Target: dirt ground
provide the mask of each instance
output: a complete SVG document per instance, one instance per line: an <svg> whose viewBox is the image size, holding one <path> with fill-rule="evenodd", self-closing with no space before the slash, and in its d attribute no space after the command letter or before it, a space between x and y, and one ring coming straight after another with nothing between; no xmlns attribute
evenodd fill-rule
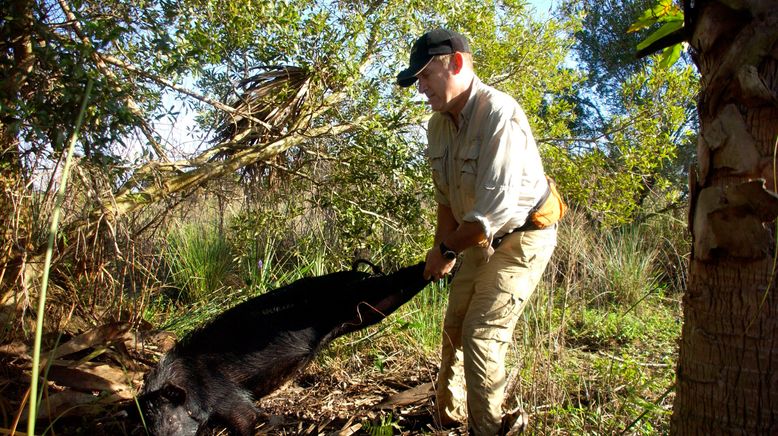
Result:
<svg viewBox="0 0 778 436"><path fill-rule="evenodd" d="M376 369L355 372L346 368L335 370L314 365L307 370L303 376L285 388L260 401L259 405L268 416L258 430L258 434L331 435L370 434L371 428L375 429L372 434L462 434L463 429L456 431L440 431L434 427L432 416L432 381L437 369L432 363L426 362L390 362L380 371ZM392 433L381 433L377 427L384 423L384 432L392 427Z"/></svg>

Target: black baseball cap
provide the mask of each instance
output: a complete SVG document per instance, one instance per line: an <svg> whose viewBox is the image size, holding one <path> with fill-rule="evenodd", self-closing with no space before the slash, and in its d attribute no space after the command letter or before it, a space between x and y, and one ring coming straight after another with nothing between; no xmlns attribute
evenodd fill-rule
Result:
<svg viewBox="0 0 778 436"><path fill-rule="evenodd" d="M456 52L463 52L470 53L469 43L465 37L457 32L441 28L427 32L416 41L412 47L410 57L409 67L401 72L397 75L397 84L402 87L407 87L412 85L417 80L416 76L427 66L434 56L445 54L452 54Z"/></svg>

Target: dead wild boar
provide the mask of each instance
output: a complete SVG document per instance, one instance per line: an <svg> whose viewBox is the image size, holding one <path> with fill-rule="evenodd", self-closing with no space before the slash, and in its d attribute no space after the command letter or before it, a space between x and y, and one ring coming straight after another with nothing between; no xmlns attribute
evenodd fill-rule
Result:
<svg viewBox="0 0 778 436"><path fill-rule="evenodd" d="M253 435L259 414L254 401L274 391L304 368L323 347L339 336L365 328L382 320L422 290L429 282L423 278L424 262L386 275L373 275L353 270L302 279L244 302L226 311L203 327L192 332L175 345L146 376L144 386L138 399L146 426L154 435L192 435L205 432L214 427L225 426L237 435Z"/></svg>

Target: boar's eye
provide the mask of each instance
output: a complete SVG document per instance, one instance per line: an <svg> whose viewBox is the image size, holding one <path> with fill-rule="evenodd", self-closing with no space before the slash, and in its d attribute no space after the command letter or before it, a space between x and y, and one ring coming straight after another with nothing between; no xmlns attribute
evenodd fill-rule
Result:
<svg viewBox="0 0 778 436"><path fill-rule="evenodd" d="M171 384L166 384L163 390L163 396L168 399L171 403L176 404L183 404L186 399L186 392L181 388L175 385Z"/></svg>

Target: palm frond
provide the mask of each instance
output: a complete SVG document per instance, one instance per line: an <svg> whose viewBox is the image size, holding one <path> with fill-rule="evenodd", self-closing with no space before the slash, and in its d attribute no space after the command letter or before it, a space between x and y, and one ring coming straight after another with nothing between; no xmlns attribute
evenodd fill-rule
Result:
<svg viewBox="0 0 778 436"><path fill-rule="evenodd" d="M235 113L227 113L217 128L213 143L229 143L222 154L230 154L230 150L234 151L265 143L286 133L299 121L301 110L308 96L311 78L310 72L305 68L281 65L261 67L262 72L241 81L234 94L227 96L226 103L235 109Z"/></svg>

